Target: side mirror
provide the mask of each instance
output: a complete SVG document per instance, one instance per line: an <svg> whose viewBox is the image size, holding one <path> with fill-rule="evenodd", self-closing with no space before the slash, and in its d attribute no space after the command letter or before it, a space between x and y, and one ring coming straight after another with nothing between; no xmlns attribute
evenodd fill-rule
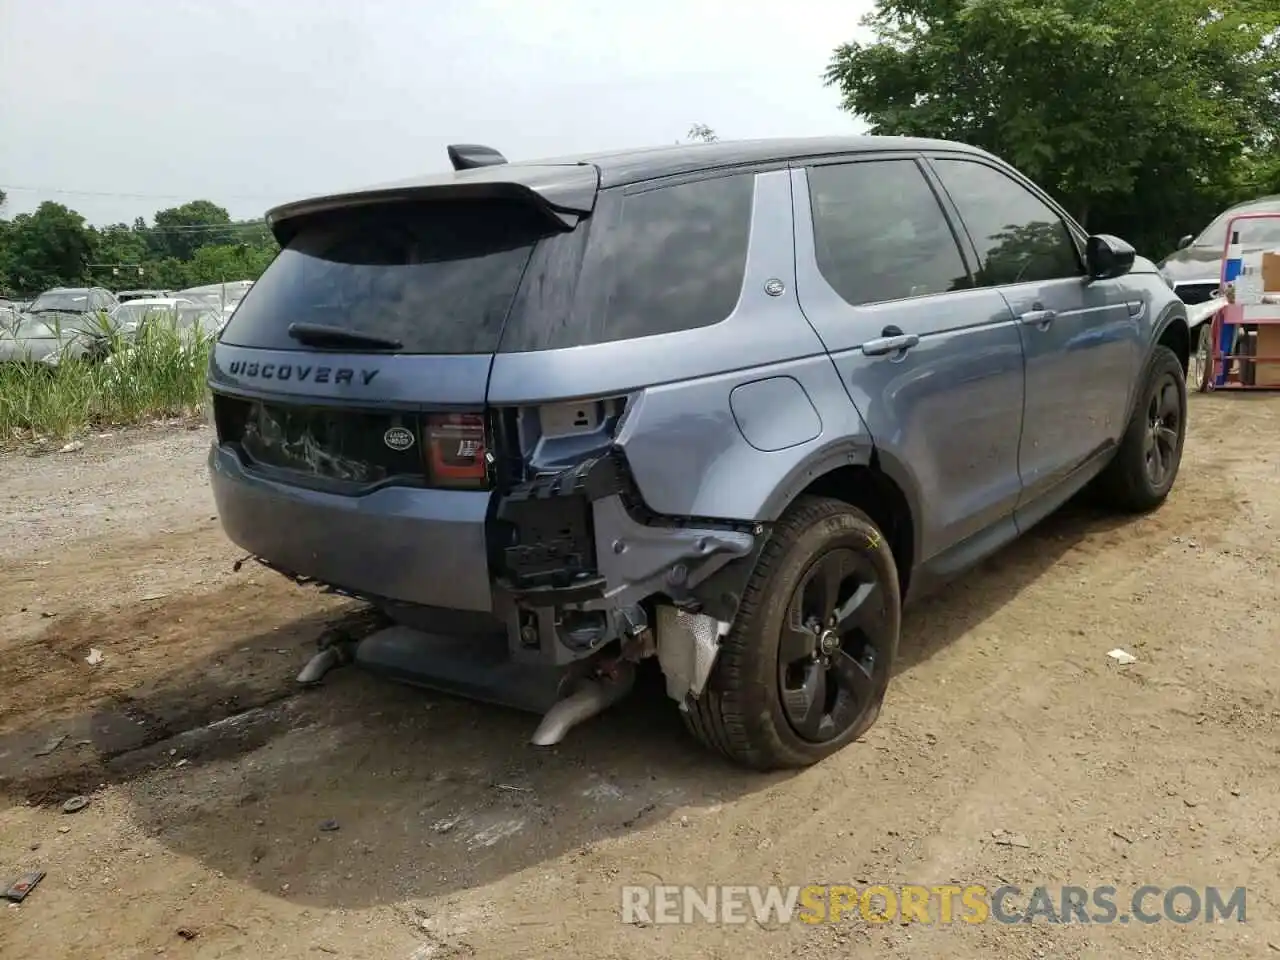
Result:
<svg viewBox="0 0 1280 960"><path fill-rule="evenodd" d="M1184 249L1191 245L1194 240L1194 236L1190 234L1187 234L1180 239L1177 244L1177 249L1180 250Z"/></svg>
<svg viewBox="0 0 1280 960"><path fill-rule="evenodd" d="M1100 280L1116 278L1127 274L1133 266L1136 254L1133 247L1119 238L1111 235L1101 234L1088 237L1086 244L1086 267L1091 280Z"/></svg>

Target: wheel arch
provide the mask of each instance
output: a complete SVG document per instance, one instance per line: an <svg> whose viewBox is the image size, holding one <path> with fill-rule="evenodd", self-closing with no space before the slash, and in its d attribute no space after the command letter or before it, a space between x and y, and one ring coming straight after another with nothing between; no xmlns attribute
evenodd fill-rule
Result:
<svg viewBox="0 0 1280 960"><path fill-rule="evenodd" d="M1141 401L1143 379L1155 352L1160 347L1167 347L1175 354L1183 370L1184 379L1189 369L1190 359L1190 334L1185 305L1176 298L1161 311L1151 328L1151 335L1147 342L1141 362L1134 375L1130 387L1129 405L1127 409L1126 422L1132 417Z"/></svg>
<svg viewBox="0 0 1280 960"><path fill-rule="evenodd" d="M774 520L801 496L822 496L842 501L865 512L877 525L888 541L898 572L902 597L906 596L912 572L919 559L920 533L919 499L907 468L879 449L862 445L850 445L850 449L829 450L817 459L806 462L795 472L797 480L780 488L779 495L769 506L767 519Z"/></svg>
<svg viewBox="0 0 1280 960"><path fill-rule="evenodd" d="M1152 340L1144 359L1143 370L1157 346L1165 346L1172 350L1179 361L1185 375L1189 369L1191 346L1190 328L1184 307L1179 302L1168 306L1163 312L1155 325Z"/></svg>

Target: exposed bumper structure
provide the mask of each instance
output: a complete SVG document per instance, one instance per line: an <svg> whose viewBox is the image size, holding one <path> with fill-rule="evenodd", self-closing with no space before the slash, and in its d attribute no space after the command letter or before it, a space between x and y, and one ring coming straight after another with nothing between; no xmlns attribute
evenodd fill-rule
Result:
<svg viewBox="0 0 1280 960"><path fill-rule="evenodd" d="M298 677L300 683L316 684L330 668L349 660L402 681L546 715L534 742L557 743L570 727L614 703L630 689L635 660L656 653L668 678L668 693L681 704L703 690L744 582L764 541L760 526L657 517L647 514L631 486L624 461L611 453L496 494L387 486L360 496L345 496L284 482L247 466L233 447L214 446L209 459L214 494L223 525L230 538L273 568L371 600L399 624L367 636L348 651L322 650ZM464 632L447 623L457 613L470 624ZM657 641L649 625L656 613Z"/></svg>

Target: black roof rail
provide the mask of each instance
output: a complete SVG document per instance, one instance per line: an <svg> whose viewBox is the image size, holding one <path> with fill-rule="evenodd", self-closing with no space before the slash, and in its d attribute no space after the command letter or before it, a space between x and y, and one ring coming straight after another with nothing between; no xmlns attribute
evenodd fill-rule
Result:
<svg viewBox="0 0 1280 960"><path fill-rule="evenodd" d="M451 164L455 170L462 170L488 166L499 165L507 163L506 158L500 153L492 148L483 145L473 144L452 144L447 146L447 151Z"/></svg>

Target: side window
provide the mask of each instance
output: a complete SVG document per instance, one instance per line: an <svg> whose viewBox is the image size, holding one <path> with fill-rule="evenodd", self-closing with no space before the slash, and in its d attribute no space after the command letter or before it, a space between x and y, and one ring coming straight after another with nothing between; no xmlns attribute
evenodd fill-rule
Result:
<svg viewBox="0 0 1280 960"><path fill-rule="evenodd" d="M884 160L812 167L808 173L818 267L828 282L851 306L935 294L967 288L971 285L967 270L939 202L917 164L911 160Z"/></svg>
<svg viewBox="0 0 1280 960"><path fill-rule="evenodd" d="M657 335L713 325L727 319L738 303L745 275L754 193L754 174L747 173L633 191L616 188L602 192L591 220L573 232L543 242L532 260L502 337L501 352L555 349Z"/></svg>
<svg viewBox="0 0 1280 960"><path fill-rule="evenodd" d="M737 305L744 279L754 191L754 175L747 174L693 182L623 195L618 219L602 240L602 257L610 272L600 292L606 296L603 313L605 329L591 341L609 341L667 333L715 324L726 319Z"/></svg>
<svg viewBox="0 0 1280 960"><path fill-rule="evenodd" d="M956 206L979 255L980 262L976 280L980 286L992 286L1075 277L1083 273L1078 249L1062 219L1038 198L1013 179L992 167L968 160L938 159L932 161L939 177Z"/></svg>

